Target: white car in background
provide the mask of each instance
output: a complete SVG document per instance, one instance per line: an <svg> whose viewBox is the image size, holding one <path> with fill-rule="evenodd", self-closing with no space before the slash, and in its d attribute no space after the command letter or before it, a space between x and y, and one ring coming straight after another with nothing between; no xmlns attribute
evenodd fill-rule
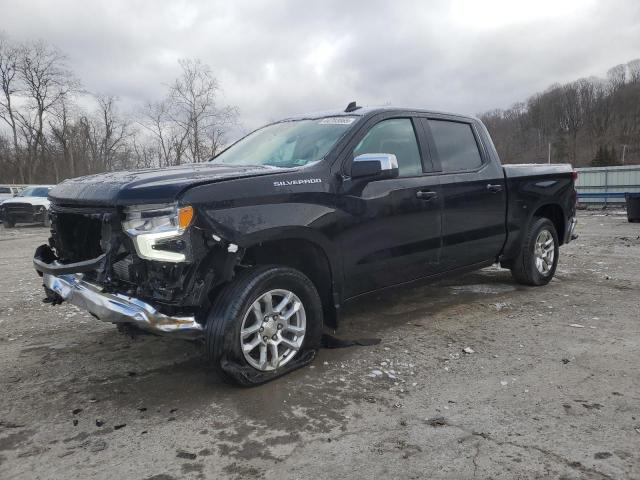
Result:
<svg viewBox="0 0 640 480"><path fill-rule="evenodd" d="M0 185L0 204L5 200L12 198L18 194L22 188L14 186Z"/></svg>
<svg viewBox="0 0 640 480"><path fill-rule="evenodd" d="M17 195L20 191L19 187L10 186L6 185L0 185L0 205L6 200L12 198ZM0 214L0 223L2 223L2 217Z"/></svg>
<svg viewBox="0 0 640 480"><path fill-rule="evenodd" d="M41 223L45 226L49 226L50 222L48 213L50 202L47 196L53 185L37 185L26 187L15 197L4 200L0 205L0 217L2 220L5 228L13 228L16 223Z"/></svg>

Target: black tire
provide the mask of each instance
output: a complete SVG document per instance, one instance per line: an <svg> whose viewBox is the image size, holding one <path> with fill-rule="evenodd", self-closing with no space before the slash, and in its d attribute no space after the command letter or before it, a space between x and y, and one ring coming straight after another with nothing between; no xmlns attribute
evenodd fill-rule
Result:
<svg viewBox="0 0 640 480"><path fill-rule="evenodd" d="M253 267L242 272L218 294L209 313L205 327L205 340L207 359L222 379L230 383L235 383L244 386L253 386L272 380L309 363L314 357L320 342L323 320L321 300L313 283L301 272L292 268L272 265ZM285 366L271 371L263 371L251 366L242 353L240 338L240 331L245 314L255 301L265 293L275 289L286 289L297 295L304 306L306 317L306 330L302 346Z"/></svg>
<svg viewBox="0 0 640 480"><path fill-rule="evenodd" d="M3 222L3 227L9 229L9 228L13 228L15 227L15 223L12 220L6 219Z"/></svg>
<svg viewBox="0 0 640 480"><path fill-rule="evenodd" d="M524 237L521 250L518 256L514 261L511 271L513 277L518 283L531 286L540 286L548 284L554 276L557 266L559 255L559 245L558 236L554 225L549 219L537 217L533 219ZM535 244L538 237L543 230L547 230L552 236L554 243L554 259L551 267L546 274L541 273L536 266Z"/></svg>

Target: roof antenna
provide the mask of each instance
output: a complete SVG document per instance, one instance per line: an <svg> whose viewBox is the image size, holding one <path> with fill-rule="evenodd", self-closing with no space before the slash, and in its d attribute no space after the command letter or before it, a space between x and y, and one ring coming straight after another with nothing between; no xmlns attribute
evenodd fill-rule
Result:
<svg viewBox="0 0 640 480"><path fill-rule="evenodd" d="M351 101L353 102L350 102L345 110L345 112L352 112L356 110L361 108L361 107L357 105L356 101Z"/></svg>

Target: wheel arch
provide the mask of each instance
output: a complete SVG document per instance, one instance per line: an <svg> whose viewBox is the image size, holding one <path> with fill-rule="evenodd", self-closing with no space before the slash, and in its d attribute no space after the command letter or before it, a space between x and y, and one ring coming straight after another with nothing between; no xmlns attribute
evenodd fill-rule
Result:
<svg viewBox="0 0 640 480"><path fill-rule="evenodd" d="M567 226L565 219L565 211L559 203L550 201L526 209L532 213L522 217L517 223L515 219L511 218L509 220L523 227L509 234L502 254L499 259L500 263L503 268L511 268L514 261L520 252L526 233L536 218L547 218L554 224L560 245L564 243L565 234Z"/></svg>
<svg viewBox="0 0 640 480"><path fill-rule="evenodd" d="M566 231L565 215L563 208L557 203L548 203L538 207L534 212L529 220L529 226L535 218L547 218L553 223L558 237L559 245L563 245Z"/></svg>
<svg viewBox="0 0 640 480"><path fill-rule="evenodd" d="M341 283L339 279L337 262L335 258L335 252L322 243L308 236L292 235L288 232L281 232L280 234L264 236L258 241L243 245L244 252L240 266L268 265L273 264L282 265L297 269L303 273L312 281L320 296L322 302L325 325L337 328L340 299Z"/></svg>

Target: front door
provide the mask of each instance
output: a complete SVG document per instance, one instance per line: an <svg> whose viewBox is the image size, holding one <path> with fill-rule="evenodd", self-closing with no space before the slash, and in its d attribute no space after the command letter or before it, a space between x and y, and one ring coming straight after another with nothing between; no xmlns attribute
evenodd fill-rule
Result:
<svg viewBox="0 0 640 480"><path fill-rule="evenodd" d="M420 146L427 144L418 141L425 135L421 127L413 118L384 118L374 120L355 142L355 147L350 152L350 159L365 153L387 153L396 155L399 168L399 177L391 179L354 181L342 195L339 207L346 216L339 238L344 264L346 297L430 275L438 271L441 246L441 198L438 176L434 174L428 153Z"/></svg>

